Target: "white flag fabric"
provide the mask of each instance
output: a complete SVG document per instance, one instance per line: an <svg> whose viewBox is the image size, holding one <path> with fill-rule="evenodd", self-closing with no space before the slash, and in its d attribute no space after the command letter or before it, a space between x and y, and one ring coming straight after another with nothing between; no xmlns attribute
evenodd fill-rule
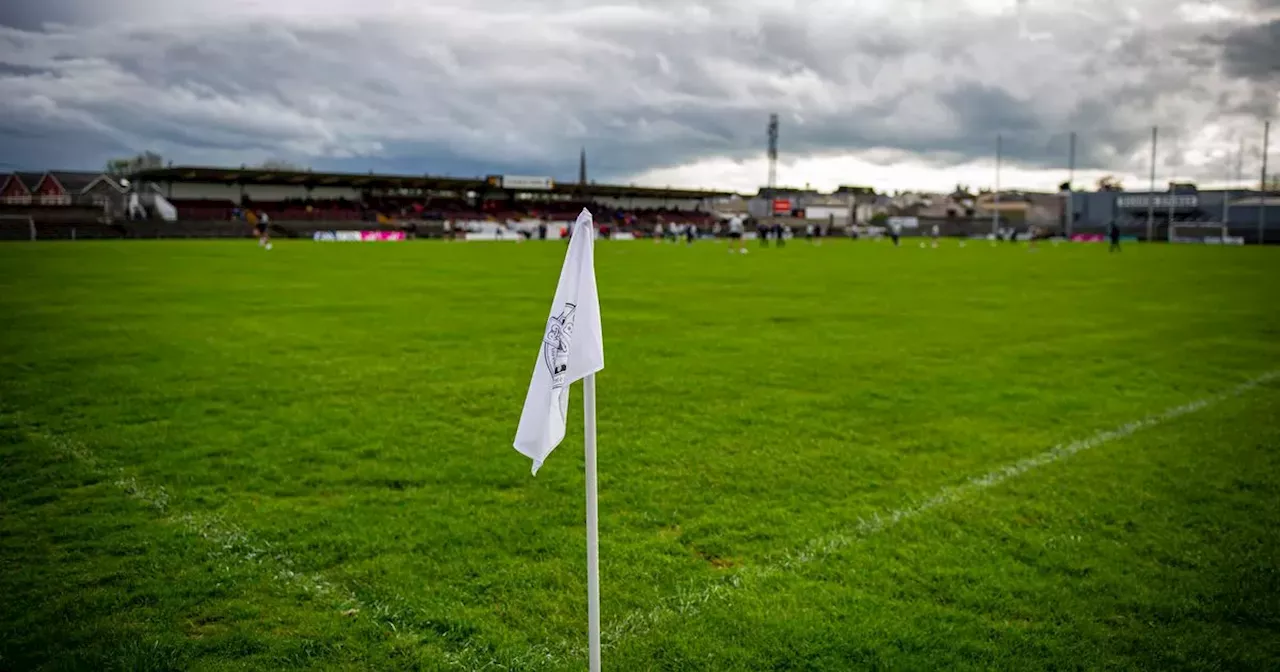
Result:
<svg viewBox="0 0 1280 672"><path fill-rule="evenodd" d="M542 340L514 442L515 449L533 460L532 471L535 475L549 454L564 439L571 384L604 368L603 343L593 255L595 234L591 212L584 208L571 230L571 238Z"/></svg>

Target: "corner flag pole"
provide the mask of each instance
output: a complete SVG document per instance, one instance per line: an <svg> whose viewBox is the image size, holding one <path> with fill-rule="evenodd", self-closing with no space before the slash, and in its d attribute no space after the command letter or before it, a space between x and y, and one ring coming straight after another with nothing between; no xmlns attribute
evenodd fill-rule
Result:
<svg viewBox="0 0 1280 672"><path fill-rule="evenodd" d="M584 207L573 226L568 248L532 374L530 384L512 445L519 452L532 460L531 472L535 475L548 456L564 439L571 387L579 380L583 381L584 405L586 517L587 543L589 645L590 671L597 672L601 669L601 630L600 625L596 404L595 373L604 369L604 353L598 294L594 269L594 227L591 212Z"/></svg>
<svg viewBox="0 0 1280 672"><path fill-rule="evenodd" d="M589 644L589 672L601 672L601 644L598 547L597 469L596 410L596 397L595 374L591 373L584 378L585 472L586 498L588 596Z"/></svg>

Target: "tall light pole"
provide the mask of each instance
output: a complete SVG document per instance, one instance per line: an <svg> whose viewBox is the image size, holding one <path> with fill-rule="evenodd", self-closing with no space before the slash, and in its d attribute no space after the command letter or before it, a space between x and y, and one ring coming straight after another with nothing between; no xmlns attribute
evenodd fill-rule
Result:
<svg viewBox="0 0 1280 672"><path fill-rule="evenodd" d="M776 186L778 151L779 125L778 114L770 114L767 130L767 138L768 144L767 148L768 172L767 185L770 199L773 198Z"/></svg>

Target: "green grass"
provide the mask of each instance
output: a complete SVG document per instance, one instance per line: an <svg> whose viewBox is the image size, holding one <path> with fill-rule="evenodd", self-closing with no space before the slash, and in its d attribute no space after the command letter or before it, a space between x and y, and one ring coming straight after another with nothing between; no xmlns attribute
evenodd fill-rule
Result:
<svg viewBox="0 0 1280 672"><path fill-rule="evenodd" d="M1030 456L1236 387L1280 367L1280 249L1132 246L1113 256L1103 246L920 248L841 242L729 256L722 246L603 242L596 249L608 365L599 377L601 563L608 670L1080 669L1263 669L1280 657L1280 381L1275 380L984 488L962 484ZM136 242L0 245L0 670L583 669L586 624L581 413L576 389L569 436L536 477L510 445L565 248L562 244L279 244L267 254L248 242ZM918 512L883 525L895 510Z"/></svg>

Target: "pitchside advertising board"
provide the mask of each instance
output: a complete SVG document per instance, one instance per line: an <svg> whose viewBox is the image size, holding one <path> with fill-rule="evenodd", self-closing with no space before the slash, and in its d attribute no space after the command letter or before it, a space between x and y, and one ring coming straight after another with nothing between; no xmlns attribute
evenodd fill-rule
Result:
<svg viewBox="0 0 1280 672"><path fill-rule="evenodd" d="M1103 243L1109 240L1104 234L1073 234L1070 239L1072 242L1093 243ZM1123 243L1136 243L1141 242L1138 237L1130 235L1121 236L1120 241Z"/></svg>
<svg viewBox="0 0 1280 672"><path fill-rule="evenodd" d="M319 242L366 242L399 241L405 240L405 233L401 231L318 231L313 234L313 240Z"/></svg>
<svg viewBox="0 0 1280 672"><path fill-rule="evenodd" d="M1121 209L1146 209L1152 207L1156 209L1195 209L1199 207L1198 196L1193 194L1155 195L1153 204L1153 196L1148 194L1126 195L1117 197L1116 202L1117 207Z"/></svg>
<svg viewBox="0 0 1280 672"><path fill-rule="evenodd" d="M526 176L512 175L503 175L501 178L501 185L503 189L518 190L538 190L543 191L552 189L554 185L553 180L549 177Z"/></svg>

